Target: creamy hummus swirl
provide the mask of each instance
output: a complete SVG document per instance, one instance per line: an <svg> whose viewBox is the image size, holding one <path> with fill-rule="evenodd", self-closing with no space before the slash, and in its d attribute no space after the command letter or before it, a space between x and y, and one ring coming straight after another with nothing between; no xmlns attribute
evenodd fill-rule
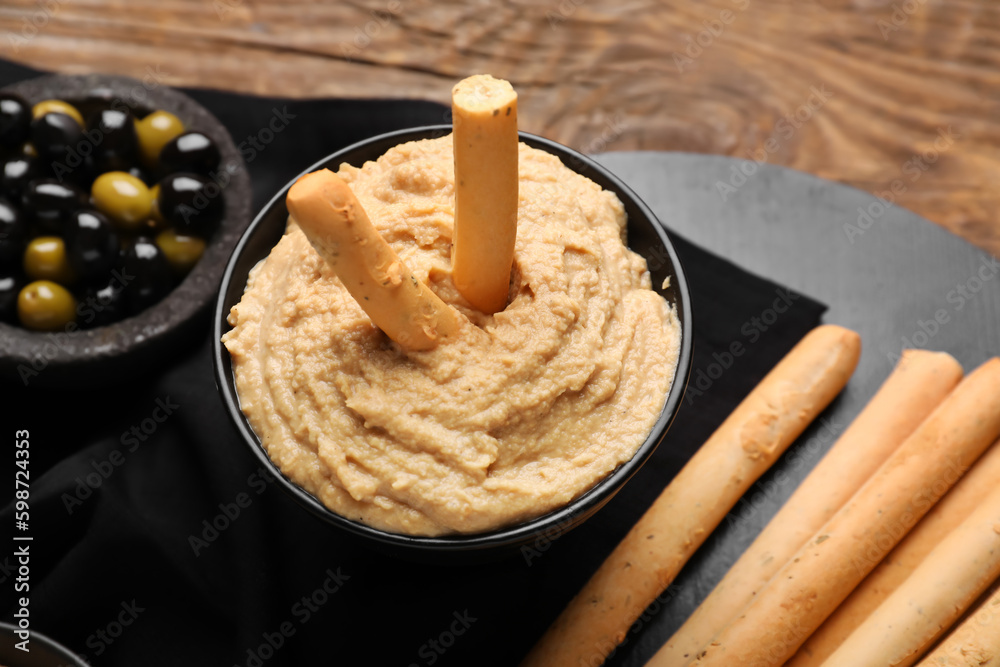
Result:
<svg viewBox="0 0 1000 667"><path fill-rule="evenodd" d="M509 306L490 317L471 309L452 284L450 268L454 183L451 136L397 145L378 160L358 168L343 164L338 174L349 183L377 228L412 272L469 318L461 338L428 351L405 353L377 329L292 222L270 255L251 272L244 296L228 317L233 329L222 337L233 361L241 407L269 455L284 475L341 515L383 530L420 535L481 532L530 519L568 503L633 456L657 419L674 376L680 343L680 328L673 310L651 288L644 260L624 246L625 216L619 199L542 151L520 145L518 228Z"/></svg>

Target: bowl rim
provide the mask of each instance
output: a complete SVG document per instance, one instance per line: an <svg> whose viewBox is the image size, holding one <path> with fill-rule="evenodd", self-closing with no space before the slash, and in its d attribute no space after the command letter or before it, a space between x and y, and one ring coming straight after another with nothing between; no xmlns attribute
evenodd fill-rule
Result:
<svg viewBox="0 0 1000 667"><path fill-rule="evenodd" d="M87 663L75 653L65 646L47 635L37 631L34 629L30 629L30 641L35 642L48 651L63 660L68 660L72 664L65 667L90 667ZM21 630L17 625L4 621L0 621L0 634L8 633L13 637L15 633Z"/></svg>
<svg viewBox="0 0 1000 667"><path fill-rule="evenodd" d="M692 320L690 294L681 262L663 226L649 207L619 178L592 158L549 139L521 131L519 140L556 156L569 168L594 180L603 188L612 190L622 199L627 198L650 222L654 232L666 250L673 269L671 280L677 296L676 308L681 330L681 341L674 377L660 413L649 434L629 460L619 465L585 492L563 506L524 522L481 533L434 536L407 535L378 529L340 515L323 505L320 500L291 480L273 463L241 410L229 353L220 339L229 328L226 295L239 259L249 241L276 205L281 206L289 189L301 176L333 164L339 165L345 156L375 144L387 144L387 149L401 143L451 134L452 125L428 125L387 132L353 143L315 162L281 188L258 212L237 243L225 267L213 314L213 363L217 385L228 415L256 459L270 470L284 491L302 506L324 522L385 545L423 551L474 551L525 543L542 535L553 537L571 528L601 507L641 468L664 438L685 394L692 360Z"/></svg>

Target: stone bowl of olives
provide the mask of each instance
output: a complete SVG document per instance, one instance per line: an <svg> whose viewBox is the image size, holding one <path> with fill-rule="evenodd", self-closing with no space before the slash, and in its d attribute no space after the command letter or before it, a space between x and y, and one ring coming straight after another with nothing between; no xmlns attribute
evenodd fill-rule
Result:
<svg viewBox="0 0 1000 667"><path fill-rule="evenodd" d="M52 75L21 82L0 90L0 377L25 386L79 387L115 383L152 367L186 341L207 330L207 306L217 292L225 263L250 219L251 191L246 167L228 132L208 111L188 97L161 84L105 75Z"/></svg>

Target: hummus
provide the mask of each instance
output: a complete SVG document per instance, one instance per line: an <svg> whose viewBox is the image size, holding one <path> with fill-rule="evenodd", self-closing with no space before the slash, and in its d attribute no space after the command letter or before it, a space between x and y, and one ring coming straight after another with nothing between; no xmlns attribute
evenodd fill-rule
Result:
<svg viewBox="0 0 1000 667"><path fill-rule="evenodd" d="M378 160L357 168L344 163L337 174L348 182L381 234L411 271L468 318L462 337L427 351L405 353L376 328L293 222L268 257L251 271L242 301L232 309L223 340L232 357L241 407L269 455L284 475L342 516L388 531L419 535L481 532L530 519L569 503L634 455L660 415L677 363L681 331L674 311L651 287L644 259L624 247L625 215L619 198L565 167L554 155L520 145L518 224L509 306L493 316L471 309L452 284L450 264L454 185L451 136L397 145Z"/></svg>

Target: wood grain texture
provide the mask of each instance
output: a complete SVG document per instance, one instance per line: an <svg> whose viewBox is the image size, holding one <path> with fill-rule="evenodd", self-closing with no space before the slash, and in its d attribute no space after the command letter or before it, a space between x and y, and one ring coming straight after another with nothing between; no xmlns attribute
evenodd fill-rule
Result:
<svg viewBox="0 0 1000 667"><path fill-rule="evenodd" d="M264 0L6 0L0 8L0 55L34 66L68 73L98 71L141 77L154 70L166 84L209 87L274 96L418 97L448 103L452 83L472 73L485 72L509 79L519 91L521 127L587 152L640 149L692 151L766 160L886 196L1000 256L1000 53L1000 5L992 0L624 0L497 1L363 0L341 3Z"/></svg>

